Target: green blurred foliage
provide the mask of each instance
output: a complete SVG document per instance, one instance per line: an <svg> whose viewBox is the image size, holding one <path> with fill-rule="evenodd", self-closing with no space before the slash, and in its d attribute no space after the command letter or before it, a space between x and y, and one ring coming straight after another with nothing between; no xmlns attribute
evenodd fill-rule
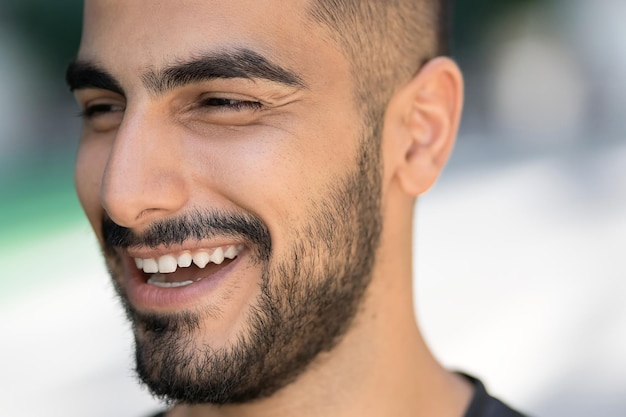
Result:
<svg viewBox="0 0 626 417"><path fill-rule="evenodd" d="M462 55L471 54L473 50L480 43L481 38L499 16L511 9L516 9L529 4L538 2L543 0L450 0L452 7L452 39L453 53Z"/></svg>
<svg viewBox="0 0 626 417"><path fill-rule="evenodd" d="M43 57L42 61L49 64L50 74L56 74L64 69L67 64L73 57L77 50L80 37L82 13L82 0L4 0L3 5L5 17L23 40L39 55Z"/></svg>

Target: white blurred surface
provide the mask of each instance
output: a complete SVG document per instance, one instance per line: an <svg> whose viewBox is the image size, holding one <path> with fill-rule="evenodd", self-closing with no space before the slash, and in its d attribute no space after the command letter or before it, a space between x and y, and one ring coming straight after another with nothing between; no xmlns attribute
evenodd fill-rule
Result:
<svg viewBox="0 0 626 417"><path fill-rule="evenodd" d="M626 412L626 268L622 261L626 242L626 141L519 159L500 157L497 167L477 164L470 168L453 169L420 203L417 228L417 282L418 314L434 350L447 365L484 377L491 391L515 405L536 415L555 416L624 416Z"/></svg>
<svg viewBox="0 0 626 417"><path fill-rule="evenodd" d="M48 416L52 417L119 416L140 416L148 410L152 401L136 384L132 372L132 338L120 307L115 299L94 238L86 223L57 236L49 237L12 251L4 251L0 258L13 279L27 280L31 277L50 275L50 284L40 284L38 289L29 288L16 297L8 300L4 299L0 309L0 329L4 341L0 350L0 367L3 376L0 388L0 416ZM32 262L35 255L38 262Z"/></svg>
<svg viewBox="0 0 626 417"><path fill-rule="evenodd" d="M437 356L448 366L480 376L494 394L535 416L625 416L626 408L626 268L622 262L626 239L626 145L623 141L559 153L518 156L508 153L490 161L493 151L486 142L461 144L461 155L478 155L453 161L438 185L419 202L417 226L417 310L426 335ZM159 407L137 385L132 374L132 339L113 293L88 226L84 223L60 235L46 238L34 244L2 252L0 259L11 279L25 280L33 276L63 276L6 300L0 306L1 354L0 416L139 417Z"/></svg>

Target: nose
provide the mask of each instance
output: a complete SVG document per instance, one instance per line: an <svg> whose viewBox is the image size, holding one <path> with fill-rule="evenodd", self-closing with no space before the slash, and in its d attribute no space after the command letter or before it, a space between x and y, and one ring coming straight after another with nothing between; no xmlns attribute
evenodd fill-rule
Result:
<svg viewBox="0 0 626 417"><path fill-rule="evenodd" d="M100 198L102 205L111 219L118 224L128 228L139 229L160 218L171 216L182 209L187 201L187 196L182 159L176 145L175 126L169 126L162 115L151 114L147 111L131 111L127 109L124 119L117 132L103 175Z"/></svg>

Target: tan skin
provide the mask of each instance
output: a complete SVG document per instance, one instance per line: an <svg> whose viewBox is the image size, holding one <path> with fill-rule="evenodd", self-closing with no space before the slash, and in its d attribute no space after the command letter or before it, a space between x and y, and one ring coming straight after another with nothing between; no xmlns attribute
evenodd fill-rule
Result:
<svg viewBox="0 0 626 417"><path fill-rule="evenodd" d="M328 185L354 163L360 116L352 99L352 77L347 59L320 27L315 27L302 16L305 0L154 1L94 0L86 2L84 31L78 59L99 64L118 81L125 95L104 88L77 88L75 97L83 108L104 104L106 110L85 121L76 167L76 185L81 203L100 240L100 220L105 212L118 224L140 232L156 220L182 213L193 207L244 209L260 217L269 227L276 256L286 251L293 237L291 225L305 222L310 201L325 194ZM322 355L297 380L269 398L249 404L217 407L179 405L169 412L169 416L426 416L461 417L471 397L471 388L457 376L443 369L432 357L421 336L415 317L412 295L412 223L415 199L433 184L446 161L454 142L462 106L462 77L456 65L447 58L434 59L396 91L386 111L382 145L382 207L383 231L367 296L350 330L335 349ZM200 55L239 47L251 49L298 75L307 87L291 86L260 79L218 79L186 84L158 94L147 89L140 76L149 69L156 70ZM218 305L224 313L220 319L205 322L197 341L219 348L244 330L244 313L257 296L260 271L252 264L238 270L234 279L200 302ZM199 107L198 100L205 97L262 102L263 110Z"/></svg>

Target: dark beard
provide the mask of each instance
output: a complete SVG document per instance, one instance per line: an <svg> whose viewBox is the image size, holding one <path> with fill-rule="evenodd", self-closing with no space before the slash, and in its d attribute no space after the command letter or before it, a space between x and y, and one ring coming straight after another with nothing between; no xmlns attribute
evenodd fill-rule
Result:
<svg viewBox="0 0 626 417"><path fill-rule="evenodd" d="M227 346L217 349L198 344L196 339L204 317L211 317L211 312L182 312L174 314L143 314L134 309L117 283L116 287L133 325L135 336L137 374L154 395L169 402L226 404L247 402L269 396L294 380L322 352L332 350L349 328L359 308L370 279L381 228L379 151L373 143L361 146L355 169L334 183L325 199L310 202L309 222L297 231L289 258L271 263L271 242L268 230L261 220L249 214L197 213L177 221L162 221L140 236L107 220L103 226L105 247L112 275L118 261L112 247L179 243L189 238L203 239L214 235L243 237L255 250L255 259L262 264L261 292L247 317L247 329Z"/></svg>

